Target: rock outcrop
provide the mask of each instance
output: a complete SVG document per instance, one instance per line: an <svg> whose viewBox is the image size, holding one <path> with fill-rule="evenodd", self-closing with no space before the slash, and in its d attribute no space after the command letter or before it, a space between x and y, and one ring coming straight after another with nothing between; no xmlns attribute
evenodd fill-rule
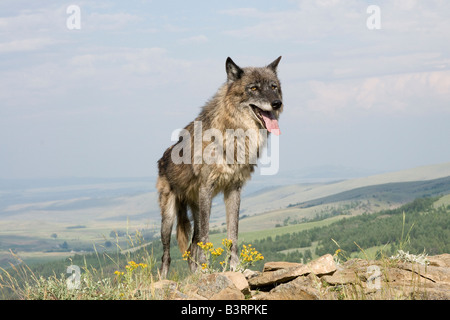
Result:
<svg viewBox="0 0 450 320"><path fill-rule="evenodd" d="M428 257L428 264L424 265L388 259L374 261L358 259L353 259L341 264L337 264L332 256L328 254L306 264L283 262L266 262L262 272L247 271L243 273L232 272L192 275L187 285L179 287L171 295L173 299L238 300L250 299L257 300L302 300L337 299L450 299L450 254L445 254Z"/></svg>
<svg viewBox="0 0 450 320"><path fill-rule="evenodd" d="M337 270L332 256L328 254L305 265L299 264L292 265L288 264L282 268L273 268L274 263L269 263L264 268L265 271L259 276L249 279L249 284L252 289L263 289L267 287L273 287L279 284L287 282L301 276L307 275L312 273L318 276L332 273Z"/></svg>

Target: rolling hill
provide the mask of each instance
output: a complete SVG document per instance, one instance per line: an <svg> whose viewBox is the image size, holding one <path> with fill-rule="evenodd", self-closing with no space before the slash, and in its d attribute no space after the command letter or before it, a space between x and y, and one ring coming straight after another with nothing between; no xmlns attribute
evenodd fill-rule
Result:
<svg viewBox="0 0 450 320"><path fill-rule="evenodd" d="M333 195L296 204L290 205L288 207L295 207L304 208L344 201L365 200L373 198L382 201L394 203L405 203L410 202L417 198L426 197L431 197L450 193L450 177L436 179L423 181L403 182L390 183L357 188L346 191Z"/></svg>
<svg viewBox="0 0 450 320"><path fill-rule="evenodd" d="M241 209L244 214L255 214L285 208L290 205L305 202L322 198L358 188L394 183L420 181L424 181L448 177L450 176L450 162L443 164L426 166L395 172L382 174L366 177L347 180L323 183L296 184L274 187L266 185L270 182L270 176L266 176L266 184L258 191L251 194L244 198L241 205ZM219 206L217 207L224 211L223 207Z"/></svg>
<svg viewBox="0 0 450 320"><path fill-rule="evenodd" d="M28 183L23 181L0 181L0 259L9 255L9 249L20 252L22 257L39 257L67 255L72 251L92 249L92 244L103 245L110 239L111 232L119 231L124 234L138 230L147 230L147 237L158 237L160 216L155 188L155 179L149 178L136 179L78 179ZM309 179L302 183L286 184L282 183L290 183L298 177L257 176L246 186L241 205L240 232L247 233L273 229L278 226L277 234L284 228L298 228L302 222L328 217L334 219L341 215L356 215L395 208L417 197L450 193L450 163L436 165L421 167L402 171L340 181L313 182ZM221 196L213 200L213 211L211 217L211 229L220 232L224 229L225 211ZM66 250L61 250L61 245L67 241Z"/></svg>

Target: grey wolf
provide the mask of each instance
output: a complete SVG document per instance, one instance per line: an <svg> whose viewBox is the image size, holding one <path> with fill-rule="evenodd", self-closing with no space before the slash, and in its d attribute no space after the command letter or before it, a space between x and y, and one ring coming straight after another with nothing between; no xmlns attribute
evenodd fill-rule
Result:
<svg viewBox="0 0 450 320"><path fill-rule="evenodd" d="M162 219L161 226L161 239L163 247L161 277L166 278L170 264L170 244L172 229L175 219L177 218L176 235L179 248L182 253L188 250L195 261L203 263L205 259L202 251L197 246L198 242L208 243L209 235L209 222L212 200L218 193L223 193L226 210L227 234L228 239L232 240L230 266L234 270L238 263L238 222L242 187L250 178L257 163L251 161L252 151L251 142L255 143L257 151L267 143L263 136L247 136L239 140L227 134L227 132L247 132L264 130L277 135L281 133L278 124L279 115L283 110L281 85L277 75L277 69L281 56L265 67L240 67L228 56L225 65L227 80L204 106L197 118L184 128L186 135L180 136L178 142L167 149L158 163L159 173L156 186L159 193L159 201ZM222 142L227 148L219 148L216 143L211 150L212 137L204 138L208 130L214 130L226 139ZM214 161L198 161L198 156L208 151ZM197 124L201 124L202 140L196 140L195 135L199 128ZM188 209L192 212L193 230L191 237L191 223L188 216ZM189 260L189 265L192 271L196 271L196 264ZM174 161L175 155L188 161L178 162ZM245 162L239 154L234 150L244 152ZM195 152L190 151L200 143L200 149ZM188 148L179 148L183 145ZM260 152L256 152L257 158Z"/></svg>

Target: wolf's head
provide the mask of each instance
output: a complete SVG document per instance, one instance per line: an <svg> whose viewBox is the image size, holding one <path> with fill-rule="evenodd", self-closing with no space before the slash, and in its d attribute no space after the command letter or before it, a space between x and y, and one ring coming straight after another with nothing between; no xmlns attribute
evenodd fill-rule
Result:
<svg viewBox="0 0 450 320"><path fill-rule="evenodd" d="M277 67L281 58L281 56L267 66L258 68L254 67L241 68L234 63L232 59L228 57L226 61L227 82L229 87L229 92L236 98L236 102L240 111L249 114L259 128L264 128L273 133L279 136L278 118L283 109L281 85L277 75Z"/></svg>

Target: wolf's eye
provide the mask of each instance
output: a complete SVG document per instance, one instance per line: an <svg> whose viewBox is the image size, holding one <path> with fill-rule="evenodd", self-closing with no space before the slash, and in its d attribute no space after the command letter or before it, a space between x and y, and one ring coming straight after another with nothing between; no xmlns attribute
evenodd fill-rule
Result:
<svg viewBox="0 0 450 320"><path fill-rule="evenodd" d="M274 90L278 89L277 88L277 86L273 84L272 83L271 88Z"/></svg>
<svg viewBox="0 0 450 320"><path fill-rule="evenodd" d="M250 88L252 91L256 91L258 89L257 86L253 86Z"/></svg>

